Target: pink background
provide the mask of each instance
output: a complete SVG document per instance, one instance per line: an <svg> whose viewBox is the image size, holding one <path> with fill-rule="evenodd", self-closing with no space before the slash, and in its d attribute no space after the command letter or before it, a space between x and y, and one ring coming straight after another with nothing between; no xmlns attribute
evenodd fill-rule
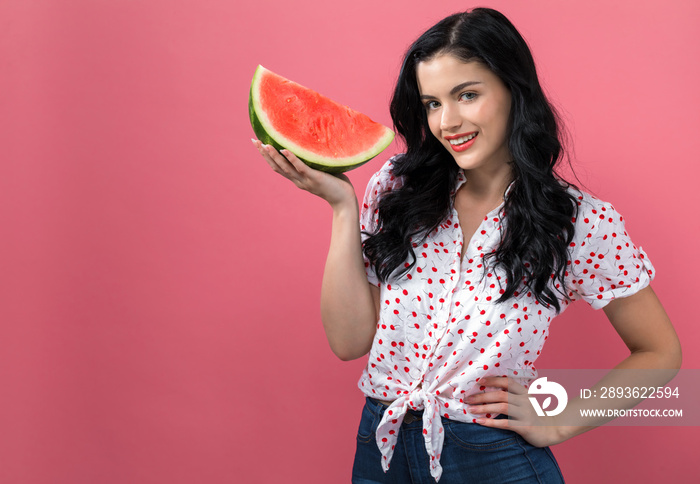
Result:
<svg viewBox="0 0 700 484"><path fill-rule="evenodd" d="M577 170L586 187L624 213L632 239L647 251L659 274L652 285L664 304L684 345L684 368L698 368L697 289L698 257L690 252L700 236L697 208L700 100L700 4L695 1L470 1L358 0L339 7L333 2L193 0L96 1L4 0L0 10L0 482L25 484L96 483L206 483L349 482L363 395L355 387L366 358L343 363L330 352L319 317L319 291L330 231L330 207L273 173L251 145L247 108L248 86L257 63L390 125L388 102L404 49L423 31L447 14L477 6L497 7L510 18L531 45L546 92L564 112L575 142ZM568 483L687 481L697 474L698 428L602 427L553 447ZM626 348L603 315L580 302L555 321L539 368L610 368L627 356ZM400 147L394 146L350 175L360 195L372 173Z"/></svg>

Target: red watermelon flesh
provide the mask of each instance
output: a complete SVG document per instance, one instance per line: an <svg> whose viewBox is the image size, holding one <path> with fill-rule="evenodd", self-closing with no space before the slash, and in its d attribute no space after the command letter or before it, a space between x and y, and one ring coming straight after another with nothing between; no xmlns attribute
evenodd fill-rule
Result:
<svg viewBox="0 0 700 484"><path fill-rule="evenodd" d="M249 113L254 131L260 140L279 149L286 148L312 167L334 173L346 171L365 163L385 149L393 141L394 133L388 128L373 121L367 116L338 103L314 91L258 66L252 83L249 100Z"/></svg>

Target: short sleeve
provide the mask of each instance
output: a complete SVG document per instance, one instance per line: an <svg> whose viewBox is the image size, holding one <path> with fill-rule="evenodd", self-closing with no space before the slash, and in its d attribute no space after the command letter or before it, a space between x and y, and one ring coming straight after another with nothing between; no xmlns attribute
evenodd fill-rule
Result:
<svg viewBox="0 0 700 484"><path fill-rule="evenodd" d="M401 179L394 176L393 171L394 162L399 155L397 155L388 160L379 171L372 176L368 183L360 210L360 228L362 232L362 243L366 240L370 234L375 233L378 225L378 205L382 195L401 186ZM375 286L379 286L379 280L372 266L363 251L364 264L369 282Z"/></svg>
<svg viewBox="0 0 700 484"><path fill-rule="evenodd" d="M625 227L625 219L610 203L602 201L588 194L579 195L579 213L575 223L574 239L570 245L570 259L566 277L566 284L570 295L575 299L582 298L595 309L603 308L613 299L630 296L649 285L655 276L655 269L641 246L635 246Z"/></svg>

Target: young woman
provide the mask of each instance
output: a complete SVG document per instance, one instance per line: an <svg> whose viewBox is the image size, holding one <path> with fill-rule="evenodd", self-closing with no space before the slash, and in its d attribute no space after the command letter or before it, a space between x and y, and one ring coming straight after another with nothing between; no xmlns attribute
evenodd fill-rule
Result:
<svg viewBox="0 0 700 484"><path fill-rule="evenodd" d="M558 118L541 90L531 52L514 26L501 13L484 7L446 17L418 38L407 51L391 104L391 114L397 133L406 141L406 152L391 159L370 179L361 208L346 175L333 176L310 169L288 151L280 153L254 139L254 143L270 166L298 186L328 201L333 209L332 237L322 285L321 310L323 323L332 351L344 361L370 354L358 386L367 397L359 428L353 474L355 483L384 482L564 482L550 447L592 427L534 425L536 413L527 400L525 387L538 375L533 365L546 341L550 321L576 299L585 299L593 308L602 308L632 353L616 368L680 368L680 343L666 313L649 285L656 272L643 250L632 243L615 208L562 180L554 171L562 156ZM515 384L505 377L509 369L518 369L523 380Z"/></svg>

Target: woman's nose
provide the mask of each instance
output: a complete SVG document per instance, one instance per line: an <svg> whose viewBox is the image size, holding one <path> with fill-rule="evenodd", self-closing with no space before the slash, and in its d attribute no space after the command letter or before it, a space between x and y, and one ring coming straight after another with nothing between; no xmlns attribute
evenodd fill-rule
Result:
<svg viewBox="0 0 700 484"><path fill-rule="evenodd" d="M459 111L456 107L452 107L448 104L443 105L440 128L444 131L449 131L461 125L461 120L459 116Z"/></svg>

